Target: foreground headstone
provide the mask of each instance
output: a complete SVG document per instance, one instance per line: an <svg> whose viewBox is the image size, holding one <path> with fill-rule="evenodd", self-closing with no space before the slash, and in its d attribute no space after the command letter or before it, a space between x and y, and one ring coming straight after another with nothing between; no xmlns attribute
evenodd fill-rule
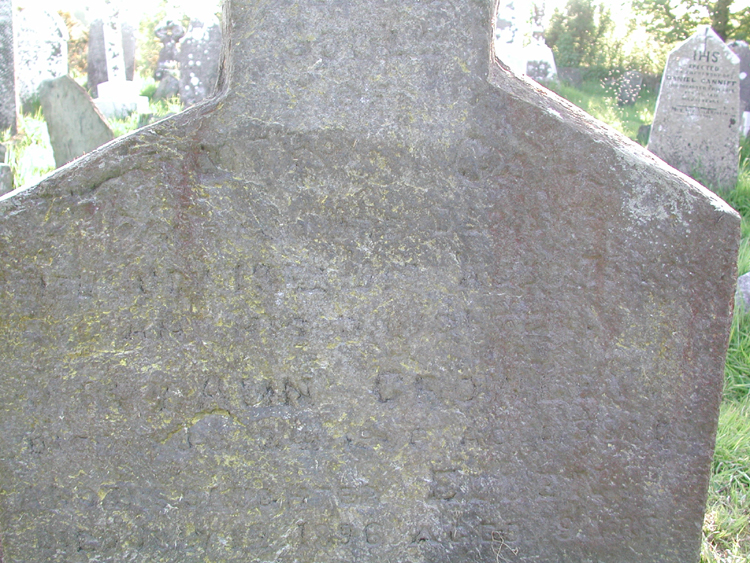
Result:
<svg viewBox="0 0 750 563"><path fill-rule="evenodd" d="M676 168L698 179L706 185L715 188L731 188L736 184L739 164L739 128L740 106L739 59L724 43L709 26L701 26L698 32L673 50L669 55L658 98L648 146L649 150Z"/></svg>
<svg viewBox="0 0 750 563"><path fill-rule="evenodd" d="M0 131L11 129L11 134L15 134L17 125L17 104L15 86L14 56L13 35L12 0L0 0Z"/></svg>
<svg viewBox="0 0 750 563"><path fill-rule="evenodd" d="M491 1L319 2L234 0L225 7L229 30L221 96L118 140L69 165L31 190L17 193L0 204L3 274L0 278L0 424L0 522L5 560L47 561L512 562L566 561L696 563L713 448L734 285L740 218L715 195L559 98L509 74L490 58Z"/></svg>
<svg viewBox="0 0 750 563"><path fill-rule="evenodd" d="M221 27L217 18L211 14L204 14L199 17L192 17L187 32L180 44L179 60L180 64L180 98L185 105L192 105L206 99L214 92L218 77L218 71L222 40Z"/></svg>
<svg viewBox="0 0 750 563"><path fill-rule="evenodd" d="M54 155L56 166L59 167L93 150L114 138L113 133L85 90L68 75L51 81L44 82L40 88L40 99Z"/></svg>
<svg viewBox="0 0 750 563"><path fill-rule="evenodd" d="M69 36L64 20L56 13L39 7L31 0L25 0L18 9L14 20L16 84L21 105L28 109L38 98L40 84L45 81L68 74L68 42Z"/></svg>

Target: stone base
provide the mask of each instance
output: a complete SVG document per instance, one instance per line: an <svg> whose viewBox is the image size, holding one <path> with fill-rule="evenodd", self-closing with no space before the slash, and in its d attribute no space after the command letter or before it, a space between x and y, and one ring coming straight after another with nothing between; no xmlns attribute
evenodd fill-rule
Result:
<svg viewBox="0 0 750 563"><path fill-rule="evenodd" d="M109 119L114 118L124 118L135 112L142 113L148 113L149 108L148 103L148 97L139 95L138 85L131 81L119 82L110 81L98 84L98 96L94 101L100 112Z"/></svg>

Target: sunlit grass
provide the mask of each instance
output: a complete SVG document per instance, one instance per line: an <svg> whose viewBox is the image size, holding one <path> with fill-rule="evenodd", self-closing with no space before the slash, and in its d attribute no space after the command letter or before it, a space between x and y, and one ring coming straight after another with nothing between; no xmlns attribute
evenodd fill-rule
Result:
<svg viewBox="0 0 750 563"><path fill-rule="evenodd" d="M2 133L2 141L7 147L6 163L10 165L14 175L14 187L26 187L36 184L56 169L55 161L42 111L39 107L33 115L21 115L17 135L11 136L9 130ZM133 114L127 118L107 120L116 138L135 130L144 123L144 117L137 114ZM175 98L170 100L158 100L150 103L150 112L153 120L157 120L169 114L177 113L183 109L179 99Z"/></svg>

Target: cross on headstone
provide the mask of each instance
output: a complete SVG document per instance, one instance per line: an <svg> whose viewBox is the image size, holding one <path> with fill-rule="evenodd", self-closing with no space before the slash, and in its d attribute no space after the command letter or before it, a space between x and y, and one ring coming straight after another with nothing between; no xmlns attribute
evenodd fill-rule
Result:
<svg viewBox="0 0 750 563"><path fill-rule="evenodd" d="M649 150L677 169L698 178L707 185L716 188L733 188L737 181L739 161L740 94L739 59L709 26L701 26L697 32L670 53L663 76L648 145Z"/></svg>
<svg viewBox="0 0 750 563"><path fill-rule="evenodd" d="M0 354L2 361L0 457L2 549L7 560L176 560L376 562L388 561L471 562L503 561L697 562L733 295L740 218L715 195L543 88L508 74L491 56L491 1L320 2L231 0L224 8L228 24L219 96L122 138L64 168L34 188L0 200L3 274L0 278Z"/></svg>

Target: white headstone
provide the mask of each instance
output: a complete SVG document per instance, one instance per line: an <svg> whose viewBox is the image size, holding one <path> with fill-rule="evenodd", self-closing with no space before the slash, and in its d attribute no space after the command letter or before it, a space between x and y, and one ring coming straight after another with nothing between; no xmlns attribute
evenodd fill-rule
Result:
<svg viewBox="0 0 750 563"><path fill-rule="evenodd" d="M516 8L516 2L512 0L503 0L499 6L495 32L495 51L498 58L514 72L519 75L526 75L535 80L543 82L555 79L557 75L553 52L544 42L541 35L541 30L533 30L526 24L525 20Z"/></svg>
<svg viewBox="0 0 750 563"><path fill-rule="evenodd" d="M736 184L738 172L740 96L739 59L709 26L702 26L697 32L670 53L663 76L648 148L652 152L674 167L711 187L732 187Z"/></svg>
<svg viewBox="0 0 750 563"><path fill-rule="evenodd" d="M148 99L144 96L140 96L138 84L126 80L126 72L120 14L121 4L119 0L105 0L105 17L103 21L103 28L108 78L107 82L100 83L97 88L98 97L95 101L99 110L108 118L122 118L134 112L143 113L148 113Z"/></svg>

